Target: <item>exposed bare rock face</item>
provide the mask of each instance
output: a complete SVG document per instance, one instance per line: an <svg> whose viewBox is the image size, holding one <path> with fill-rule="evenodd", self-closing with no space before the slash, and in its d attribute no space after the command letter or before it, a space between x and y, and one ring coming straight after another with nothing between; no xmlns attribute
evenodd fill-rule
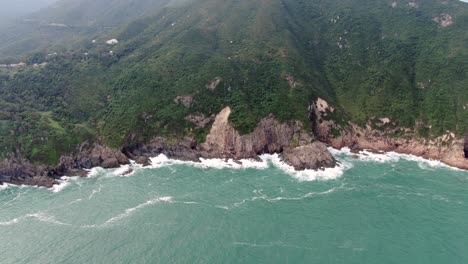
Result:
<svg viewBox="0 0 468 264"><path fill-rule="evenodd" d="M252 133L241 136L232 126L229 122L229 117L231 113L231 109L227 106L217 115L214 123L205 143L201 144L202 156L209 158L233 158L237 159L250 158L256 158L258 154L267 153L279 153L284 152L287 158L284 160L299 169L317 169L323 167L332 167L337 163L323 144L319 142L314 142L314 138L308 133L304 131L302 122L296 121L292 121L285 123L280 123L271 115L263 119Z"/></svg>
<svg viewBox="0 0 468 264"><path fill-rule="evenodd" d="M9 159L0 162L0 185L4 183L11 183L19 185L27 185L38 186L51 187L58 182L52 177L49 177L48 173L46 168L42 167L38 167L33 165L27 161L18 159Z"/></svg>
<svg viewBox="0 0 468 264"><path fill-rule="evenodd" d="M85 143L80 146L75 155L71 156L61 156L59 163L56 167L50 167L36 166L24 160L6 160L0 163L0 183L11 183L19 185L30 185L47 187L51 187L58 182L55 180L65 175L80 176L86 176L84 169L90 169L94 167L112 168L116 168L124 164L129 164L128 158L120 151L96 144L91 146Z"/></svg>
<svg viewBox="0 0 468 264"><path fill-rule="evenodd" d="M447 27L453 24L453 17L450 15L446 13L444 13L437 16L434 19L433 17L433 21L437 23L442 27Z"/></svg>
<svg viewBox="0 0 468 264"><path fill-rule="evenodd" d="M271 115L261 120L257 127L252 133L245 135L240 135L228 121L232 110L227 106L216 117L205 143L199 144L191 137L175 140L169 140L157 137L145 144L139 143L128 145L119 150L96 144L92 145L85 143L79 147L74 155L61 157L57 166L53 168L37 167L26 162L14 161L6 161L0 164L0 183L5 182L17 184L37 185L49 187L56 183L55 179L67 175L77 175L86 176L86 170L94 167L115 168L125 164L129 164L131 159L145 166L151 165L149 157L154 157L161 154L173 159L188 161L200 162L200 158L230 158L234 159L257 158L259 154L268 153L283 153L284 161L299 170L310 169L316 169L335 166L336 162L323 143L317 141L312 137L312 133L305 131L303 123L299 121L279 122ZM131 168L125 173L132 173Z"/></svg>
<svg viewBox="0 0 468 264"><path fill-rule="evenodd" d="M204 128L212 121L212 117L207 117L203 114L191 114L187 116L186 115L185 120L190 122L196 125L197 128Z"/></svg>
<svg viewBox="0 0 468 264"><path fill-rule="evenodd" d="M59 165L52 171L57 175L62 176L68 174L74 174L83 175L83 169L90 169L94 167L112 168L116 168L120 166L120 165L129 164L129 159L121 151L97 144L95 144L91 147L86 144L83 144L77 154L73 156L64 156L60 158Z"/></svg>
<svg viewBox="0 0 468 264"><path fill-rule="evenodd" d="M186 96L178 96L174 99L174 103L177 104L181 104L186 108L190 108L192 105L194 99L193 96L189 95L184 95Z"/></svg>
<svg viewBox="0 0 468 264"><path fill-rule="evenodd" d="M207 89L211 90L215 90L222 81L223 79L220 77L215 77L214 79L209 82L206 86Z"/></svg>
<svg viewBox="0 0 468 264"><path fill-rule="evenodd" d="M411 154L428 159L439 160L448 165L463 169L468 169L468 160L466 156L468 153L468 146L467 141L456 137L454 133L450 132L435 139L426 139L418 137L415 130L398 128L380 130L371 128L370 125L364 128L350 122L347 127L340 127L332 121L327 120L323 112L317 111L317 107L314 106L310 108L315 120L315 130L316 135L320 140L329 144L333 147L339 149L344 147L348 147L352 150L357 151L364 149L387 152L392 151L403 154ZM405 136L396 138L392 136L397 132L402 132ZM333 135L332 130L340 131L340 135Z"/></svg>
<svg viewBox="0 0 468 264"><path fill-rule="evenodd" d="M125 154L139 163L145 165L149 165L150 163L148 157L154 157L158 155L163 154L170 158L175 159L186 161L190 161L199 162L200 154L198 150L196 150L197 142L193 138L187 137L179 141L175 142L168 142L165 138L158 137L145 144L139 144L125 147L123 151Z"/></svg>

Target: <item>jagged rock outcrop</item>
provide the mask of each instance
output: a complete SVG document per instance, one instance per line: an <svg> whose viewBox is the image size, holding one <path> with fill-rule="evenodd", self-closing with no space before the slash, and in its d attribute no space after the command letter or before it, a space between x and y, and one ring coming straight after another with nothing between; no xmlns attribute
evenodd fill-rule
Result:
<svg viewBox="0 0 468 264"><path fill-rule="evenodd" d="M97 144L90 146L86 143L81 146L79 150L75 155L71 156L64 156L60 158L58 166L52 170L53 174L60 176L68 174L74 174L83 175L83 169L90 169L94 167L112 168L116 168L120 166L120 165L129 164L129 159L119 150L112 149L108 147Z"/></svg>
<svg viewBox="0 0 468 264"><path fill-rule="evenodd" d="M214 123L205 143L201 144L201 148L207 156L219 156L239 159L246 158L251 158L256 156L261 153L277 153L282 152L285 147L293 147L311 143L313 140L312 136L304 131L302 123L298 121L293 121L285 123L280 123L271 115L261 120L258 126L252 133L245 135L240 135L229 122L229 117L231 113L231 109L227 106L217 115Z"/></svg>
<svg viewBox="0 0 468 264"><path fill-rule="evenodd" d="M229 122L229 117L231 113L231 109L227 106L217 115L214 123L205 143L201 144L200 149L202 150L201 155L208 158L233 158L237 159L250 158L256 158L259 154L268 153L285 153L285 161L301 170L306 169L317 169L323 167L333 167L337 163L322 142L315 141L311 134L304 130L302 122L298 121L290 121L282 124L271 115L261 120L257 127L252 133L245 135L240 135Z"/></svg>
<svg viewBox="0 0 468 264"><path fill-rule="evenodd" d="M57 183L55 179L49 175L47 168L35 166L29 162L25 160L17 159L8 159L0 162L0 185L4 183L10 183L20 185L31 185L38 186L51 187Z"/></svg>
<svg viewBox="0 0 468 264"><path fill-rule="evenodd" d="M201 158L226 158L239 159L258 158L259 154L270 153L268 154L287 152L284 160L300 170L307 169L316 169L324 167L331 167L335 166L336 162L323 143L314 140L311 133L305 131L302 122L298 121L293 121L282 123L278 121L271 115L261 120L257 127L252 133L245 135L240 135L238 131L229 123L229 117L231 113L231 109L227 106L217 115L205 143L199 144L192 138L188 137L175 142L169 142L162 138L156 138L146 144L139 144L131 146L127 146L122 150L127 156L134 160L141 160L148 163L147 157L152 157L162 154L174 159L189 161L199 162Z"/></svg>
<svg viewBox="0 0 468 264"><path fill-rule="evenodd" d="M190 161L199 162L201 157L200 152L196 149L197 143L193 138L187 137L180 141L170 143L163 138L158 137L152 140L146 144L138 144L124 147L123 152L129 157L139 163L145 165L149 165L149 161L148 157L154 157L158 155L163 154L170 158L175 159L186 161Z"/></svg>
<svg viewBox="0 0 468 264"><path fill-rule="evenodd" d="M312 133L306 131L301 121L292 121L281 123L271 115L261 120L256 129L250 134L242 135L230 124L229 119L231 109L227 106L216 117L213 125L205 143L199 144L192 137L186 137L181 140L173 140L169 141L163 138L156 138L145 144L128 145L119 150L96 144L92 145L85 143L80 146L74 155L61 157L57 166L53 168L36 167L32 165L8 162L0 170L0 181L19 184L38 185L50 187L55 183L55 178L67 175L86 175L85 169L90 169L94 167L115 168L125 164L129 164L131 159L146 166L151 164L149 158L162 154L174 159L189 161L200 162L200 158L230 158L235 159L258 158L258 154L269 153L283 153L284 160L298 170L311 169L317 169L336 166L336 162L323 143L314 140Z"/></svg>
<svg viewBox="0 0 468 264"><path fill-rule="evenodd" d="M392 151L403 154L411 154L428 159L439 160L448 165L463 169L468 169L467 148L466 141L457 137L451 132L436 139L427 139L419 137L414 130L398 128L373 129L371 126L361 127L350 122L347 127L341 127L334 122L326 118L327 111L318 111L318 105L310 107L311 112L310 115L314 116L315 126L314 132L320 140L327 143L335 148L349 147L356 152L362 149L383 152L387 152ZM394 137L396 132L405 134L404 136ZM340 135L334 135L332 131L338 131Z"/></svg>

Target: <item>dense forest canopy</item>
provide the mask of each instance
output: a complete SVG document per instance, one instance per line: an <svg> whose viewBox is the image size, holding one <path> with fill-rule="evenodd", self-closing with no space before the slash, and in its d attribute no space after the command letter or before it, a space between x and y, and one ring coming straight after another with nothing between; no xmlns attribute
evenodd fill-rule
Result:
<svg viewBox="0 0 468 264"><path fill-rule="evenodd" d="M144 141L156 136L176 137L191 135L202 141L209 127L201 128L186 118L190 115L208 118L228 104L234 110L230 120L243 134L251 131L260 119L271 113L281 120L297 119L307 121L308 105L318 97L324 98L338 109L331 118L344 125L349 121L362 125L375 118L390 118L398 126L416 129L421 137L437 137L449 131L461 136L468 132L468 4L456 0L394 1L358 0L195 0L191 1L151 0L64 0L32 16L35 23L21 22L3 31L6 37L0 40L0 64L15 64L21 61L27 65L0 66L0 155L6 156L16 153L37 162L51 164L56 163L59 156L70 151L83 141L96 141L116 147L131 141Z"/></svg>

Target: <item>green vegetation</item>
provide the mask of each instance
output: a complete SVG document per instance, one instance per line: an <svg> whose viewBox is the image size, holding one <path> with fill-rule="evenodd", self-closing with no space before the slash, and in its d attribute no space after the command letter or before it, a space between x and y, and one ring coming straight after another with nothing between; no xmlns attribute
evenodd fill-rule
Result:
<svg viewBox="0 0 468 264"><path fill-rule="evenodd" d="M0 156L19 153L38 163L55 164L60 155L71 151L84 140L97 141L117 147L130 141L144 141L156 136L179 137L190 134L202 141L209 128L199 129L184 118L196 112L210 117L228 104L233 110L231 121L243 134L251 131L260 119L271 113L281 120L297 119L307 121L307 108L319 95L338 109L328 117L344 125L348 119L362 125L371 119L388 117L397 122L396 126L413 127L419 121L418 131L423 137L437 136L449 130L461 135L468 131L468 30L468 4L452 0L446 4L433 0L423 2L417 7L410 7L407 2L397 1L394 8L386 1L290 0L221 1L215 0L181 1L142 1L126 16L121 16L131 0L120 1L105 14L103 1L78 1L92 6L79 12L74 9L81 5L64 1L53 15L47 12L37 15L43 20L54 18L54 22L76 26L58 29L50 34L56 38L49 40L25 31L29 43L48 43L49 48L38 51L18 44L27 41L21 37L11 38L8 44L0 42L0 53L11 55L27 52L23 60L31 65L23 68L0 68ZM448 13L455 23L446 27L439 26L433 18ZM191 107L173 102L177 96L193 96ZM114 47L104 43L111 37L120 40ZM90 25L84 17L101 16ZM206 88L219 77L219 84L212 89ZM48 65L32 67L33 63L44 63ZM332 131L336 137L341 131ZM19 25L15 30L24 30Z"/></svg>

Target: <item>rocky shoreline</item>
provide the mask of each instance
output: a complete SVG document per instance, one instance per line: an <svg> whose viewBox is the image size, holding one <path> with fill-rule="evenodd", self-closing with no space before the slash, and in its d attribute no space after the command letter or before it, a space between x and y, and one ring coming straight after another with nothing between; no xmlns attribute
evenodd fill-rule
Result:
<svg viewBox="0 0 468 264"><path fill-rule="evenodd" d="M246 135L240 135L228 121L232 110L228 107L224 108L216 117L211 129L204 143L198 143L194 138L188 137L178 140L169 141L161 137L155 138L147 143L130 144L118 149L114 149L98 144L83 143L73 155L61 157L58 165L54 167L36 166L26 160L18 159L11 159L0 162L0 185L4 183L39 186L50 188L63 176L87 176L87 170L97 167L110 168L116 168L129 163L131 159L144 166L150 165L150 158L162 154L172 159L197 162L202 158L206 159L215 158L240 160L241 159L258 159L258 155L280 153L284 162L298 170L310 169L314 170L335 167L337 162L328 150L327 145L337 149L349 147L354 153L364 149L379 152L387 152L392 151L403 154L410 154L429 159L438 160L448 165L462 169L468 170L468 139L444 138L432 140L427 140L409 137L405 138L397 138L389 136L396 131L386 130L376 130L369 127L364 128L351 124L345 128L338 127L335 123L326 120L326 114L331 108L321 105L324 101L320 99L310 110L313 132L308 131L300 121L292 121L281 123L273 115L263 118L254 131ZM333 129L340 129L341 133L338 137L332 133Z"/></svg>
<svg viewBox="0 0 468 264"><path fill-rule="evenodd" d="M334 108L328 106L326 102L319 98L316 105L310 108L314 125L314 133L319 140L332 147L338 149L346 147L357 153L361 150L367 150L380 153L391 152L395 152L401 154L409 154L431 160L437 160L447 165L468 171L468 136L464 138L457 138L455 134L449 131L445 134L437 138L428 139L419 137L414 129L403 128L395 126L390 118L377 118L373 125L370 121L364 128L352 123L348 123L346 127L342 127L334 122L327 119L327 117ZM339 135L333 135L333 131L340 131ZM326 105L323 107L318 107L321 103Z"/></svg>
<svg viewBox="0 0 468 264"><path fill-rule="evenodd" d="M23 185L31 185L47 187L52 187L60 177L73 175L86 177L86 170L96 167L113 168L128 164L132 160L145 166L150 165L150 158L162 154L172 159L186 161L201 162L200 158L209 159L214 158L239 160L244 159L258 159L258 155L281 153L283 161L298 170L311 169L315 170L337 166L337 162L324 144L316 140L300 121L293 121L282 123L278 121L271 115L261 120L257 127L252 133L245 135L240 135L228 121L231 109L227 106L217 115L205 142L200 144L194 138L188 137L171 142L166 139L158 137L145 144L130 144L119 150L96 144L84 143L79 147L74 155L61 157L57 166L53 167L35 166L25 160L11 159L0 162L0 185L2 182Z"/></svg>

